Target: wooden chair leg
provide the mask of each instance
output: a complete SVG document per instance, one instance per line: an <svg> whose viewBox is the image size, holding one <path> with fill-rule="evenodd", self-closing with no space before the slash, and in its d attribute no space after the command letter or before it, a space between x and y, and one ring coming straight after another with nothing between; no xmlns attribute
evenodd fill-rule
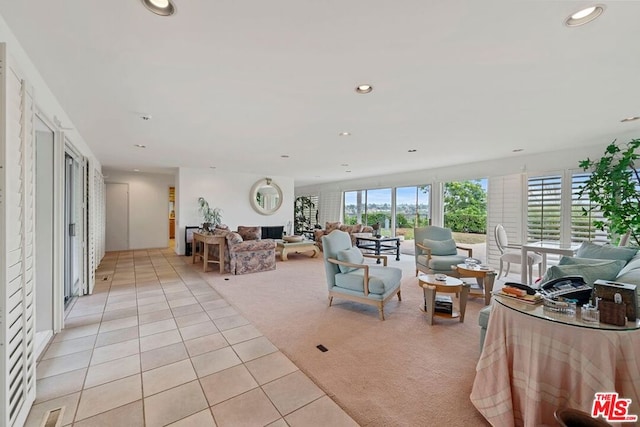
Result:
<svg viewBox="0 0 640 427"><path fill-rule="evenodd" d="M399 290L398 289L397 296L399 301L402 301L401 295L401 291Z"/></svg>
<svg viewBox="0 0 640 427"><path fill-rule="evenodd" d="M329 302L329 307L331 307L333 298L333 296L329 296L328 298Z"/></svg>
<svg viewBox="0 0 640 427"><path fill-rule="evenodd" d="M382 304L380 304L378 308L379 312L380 320L384 321L384 309Z"/></svg>

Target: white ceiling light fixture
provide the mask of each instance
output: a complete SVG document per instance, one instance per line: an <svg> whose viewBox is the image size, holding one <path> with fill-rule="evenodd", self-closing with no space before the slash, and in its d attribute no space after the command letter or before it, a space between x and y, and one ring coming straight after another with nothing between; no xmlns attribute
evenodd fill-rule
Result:
<svg viewBox="0 0 640 427"><path fill-rule="evenodd" d="M341 133L340 131L339 136L350 136L351 134L350 132L346 131L342 132Z"/></svg>
<svg viewBox="0 0 640 427"><path fill-rule="evenodd" d="M176 9L175 6L171 0L141 0L144 6L149 10L155 14L162 16L170 16L176 13Z"/></svg>
<svg viewBox="0 0 640 427"><path fill-rule="evenodd" d="M147 148L146 145L140 144L135 144L134 146L138 148L144 149Z"/></svg>
<svg viewBox="0 0 640 427"><path fill-rule="evenodd" d="M580 26L590 22L594 20L600 16L604 11L605 5L595 5L590 7L582 9L574 13L565 19L565 25L572 27Z"/></svg>
<svg viewBox="0 0 640 427"><path fill-rule="evenodd" d="M361 84L356 87L355 91L360 94L367 94L371 92L372 92L373 88L374 87L368 84Z"/></svg>

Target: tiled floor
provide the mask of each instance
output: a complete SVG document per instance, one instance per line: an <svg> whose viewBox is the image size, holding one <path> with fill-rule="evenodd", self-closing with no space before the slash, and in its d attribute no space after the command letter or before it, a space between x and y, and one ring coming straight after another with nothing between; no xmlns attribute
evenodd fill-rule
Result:
<svg viewBox="0 0 640 427"><path fill-rule="evenodd" d="M37 398L25 425L40 426L44 415L51 409L64 407L62 425L87 426L328 426L353 426L357 424L246 319L205 282L195 268L169 250L149 250L107 254L96 275L96 287L93 295L78 298L67 314L65 329L55 337L43 355L37 367Z"/></svg>

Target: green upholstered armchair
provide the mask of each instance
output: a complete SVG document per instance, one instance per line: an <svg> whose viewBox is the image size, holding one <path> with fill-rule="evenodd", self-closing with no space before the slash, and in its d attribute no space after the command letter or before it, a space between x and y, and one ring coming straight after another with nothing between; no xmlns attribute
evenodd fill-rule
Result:
<svg viewBox="0 0 640 427"><path fill-rule="evenodd" d="M426 227L414 228L415 248L416 276L420 272L431 274L441 273L455 276L456 272L451 270L451 266L463 263L465 259L472 256L472 249L457 246L452 235L451 229L435 226L428 226ZM467 255L459 255L457 250L467 251Z"/></svg>
<svg viewBox="0 0 640 427"><path fill-rule="evenodd" d="M384 304L396 294L401 301L400 287L402 276L402 269L387 266L387 257L383 255L363 255L360 249L352 245L351 237L348 233L338 230L333 230L330 234L322 236L323 252L329 295L329 306L331 306L334 296L378 307L380 319L384 321ZM365 258L383 259L383 265L365 264Z"/></svg>

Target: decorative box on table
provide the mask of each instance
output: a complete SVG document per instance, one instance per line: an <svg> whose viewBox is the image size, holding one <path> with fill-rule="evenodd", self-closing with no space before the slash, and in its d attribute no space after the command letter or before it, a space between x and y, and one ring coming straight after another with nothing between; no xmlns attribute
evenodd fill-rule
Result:
<svg viewBox="0 0 640 427"><path fill-rule="evenodd" d="M594 283L594 300L601 297L603 301L614 302L615 294L619 293L622 299L622 302L625 306L626 319L630 321L635 321L638 315L638 310L636 292L637 285L631 284L601 280L596 280ZM601 321L603 321L601 312Z"/></svg>

